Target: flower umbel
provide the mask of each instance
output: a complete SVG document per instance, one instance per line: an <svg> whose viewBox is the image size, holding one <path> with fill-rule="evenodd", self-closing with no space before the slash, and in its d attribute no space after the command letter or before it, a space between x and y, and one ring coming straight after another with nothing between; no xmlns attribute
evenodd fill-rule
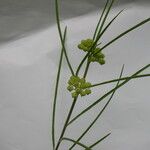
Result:
<svg viewBox="0 0 150 150"><path fill-rule="evenodd" d="M81 42L78 46L78 48L86 52L88 52L93 45L94 43L95 42L91 39L87 39L85 40L81 40Z"/></svg>
<svg viewBox="0 0 150 150"><path fill-rule="evenodd" d="M103 53L102 53L100 48L95 46L91 51L91 55L89 57L89 61L92 62L97 62L102 65L105 64L105 58L104 60L105 56ZM81 42L78 46L78 48L84 51L85 52L89 52L89 51L92 47L94 43L94 40L90 39L85 39L87 40L81 40Z"/></svg>
<svg viewBox="0 0 150 150"><path fill-rule="evenodd" d="M77 76L71 76L68 82L68 86L67 89L71 92L73 93L71 93L73 98L76 98L78 95L83 96L91 94L91 92L90 88L91 84L90 82L86 82L85 78L81 78Z"/></svg>

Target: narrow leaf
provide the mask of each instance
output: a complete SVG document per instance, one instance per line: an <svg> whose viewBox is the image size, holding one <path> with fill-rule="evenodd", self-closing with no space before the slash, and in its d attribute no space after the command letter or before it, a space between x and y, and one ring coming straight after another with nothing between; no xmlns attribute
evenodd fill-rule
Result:
<svg viewBox="0 0 150 150"><path fill-rule="evenodd" d="M85 145L80 142L78 142L72 139L64 137L64 138L61 139L64 140L65 140L75 143L80 146L86 149L87 150L93 150L91 148Z"/></svg>
<svg viewBox="0 0 150 150"><path fill-rule="evenodd" d="M133 30L137 28L150 21L150 18L149 18L147 19L146 19L143 21L132 27L119 35L115 38L109 42L104 46L100 49L102 50L114 42L127 34Z"/></svg>
<svg viewBox="0 0 150 150"><path fill-rule="evenodd" d="M141 22L129 29L122 33L112 40L106 44L106 45L101 48L101 51L108 46L117 40L130 32L139 27L150 21L150 18L146 19L145 20ZM84 57L78 67L77 70L76 74L78 74L82 66L87 58L90 54L92 50L100 38L101 37L97 37L97 38L93 45L89 51Z"/></svg>
<svg viewBox="0 0 150 150"><path fill-rule="evenodd" d="M81 135L82 136L78 136L80 137L76 140L79 142L87 133L92 127L96 122L102 114L112 99L117 89L115 89L112 93L109 99L106 104L105 104L103 108L92 122L87 128ZM124 64L121 70L121 72L119 78L121 78L124 68ZM70 150L77 144L74 143L69 150ZM119 85L119 81L118 80L116 87Z"/></svg>
<svg viewBox="0 0 150 150"><path fill-rule="evenodd" d="M97 35L98 37L101 32L106 20L111 9L115 0L112 0L110 6L109 6L104 18L100 27L99 32L98 30L98 35Z"/></svg>
<svg viewBox="0 0 150 150"><path fill-rule="evenodd" d="M143 71L149 67L150 67L150 64L149 64L145 66L139 70L131 76L125 80L125 81L121 83L116 87L111 90L105 94L100 98L88 107L85 109L75 117L68 123L68 125L75 121L77 119L92 108L100 102L106 97L111 94L114 90L118 89L124 85L136 76Z"/></svg>
<svg viewBox="0 0 150 150"><path fill-rule="evenodd" d="M107 138L111 133L110 133L106 135L100 139L90 146L90 148L93 148L94 147L101 142Z"/></svg>
<svg viewBox="0 0 150 150"><path fill-rule="evenodd" d="M115 82L128 79L131 77L127 76L129 77L124 77L120 79L116 79L105 81L100 83L94 84L88 87L90 87L90 88L102 85ZM150 75L150 74L144 74L142 75L138 75L132 78L133 79L141 78L145 77L149 77Z"/></svg>
<svg viewBox="0 0 150 150"><path fill-rule="evenodd" d="M63 48L62 48L60 56L58 69L57 74L56 82L55 89L54 99L53 103L53 107L52 122L52 135L53 147L55 147L55 120L56 108L56 104L57 98L58 88L60 76L62 64L63 56ZM64 44L65 42L66 35L67 31L67 28L65 28L63 40Z"/></svg>
<svg viewBox="0 0 150 150"><path fill-rule="evenodd" d="M58 0L55 0L55 6L56 18L57 26L60 38L61 44L62 45L66 60L69 68L72 74L73 76L74 74L74 72L68 57L65 46L63 40L62 32L61 29L60 22L59 11Z"/></svg>
<svg viewBox="0 0 150 150"><path fill-rule="evenodd" d="M115 20L123 11L122 9L109 23L107 25L98 36L101 37L102 37L102 36L105 32Z"/></svg>
<svg viewBox="0 0 150 150"><path fill-rule="evenodd" d="M93 36L93 41L95 39L99 26L104 14L106 9L109 2L109 0L107 0L101 15L98 22Z"/></svg>

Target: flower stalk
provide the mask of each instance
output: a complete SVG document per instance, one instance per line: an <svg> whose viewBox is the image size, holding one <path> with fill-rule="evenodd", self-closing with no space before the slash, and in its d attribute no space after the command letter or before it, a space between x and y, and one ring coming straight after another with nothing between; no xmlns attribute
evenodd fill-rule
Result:
<svg viewBox="0 0 150 150"><path fill-rule="evenodd" d="M104 45L103 46L101 41L102 37L111 25L123 11L118 12L107 25L105 25L110 12L115 1L116 0L106 0L106 2L100 17L97 24L92 38L88 38L81 41L78 45L78 49L84 51L85 55L79 64L76 70L74 70L70 61L71 60L67 53L66 46L65 48L67 26L65 29L63 35L61 26L60 21L59 5L58 0L55 0L55 7L56 21L59 35L62 48L60 55L59 64L57 73L55 89L53 105L52 124L52 142L53 150L59 150L61 145L62 141L68 141L74 144L67 150L72 150L76 145L80 146L86 150L90 150L105 139L110 135L110 133L101 138L89 146L85 145L85 144L80 142L80 141L94 125L103 113L111 101L116 91L133 79L137 79L146 77L150 77L150 74L139 74L150 67L150 63L137 71L130 76L122 77L123 70L125 69L123 65L119 78L113 79L108 80L100 83L93 84L87 80L87 76L89 71L90 71L90 67L91 63L95 63L101 64L98 66L104 67L107 60L103 51L106 48L112 44L132 31L149 22L150 18L148 18L128 29L117 36ZM67 60L67 65L70 71L70 77L68 80L67 87L66 89L70 92L72 103L69 110L64 124L62 130L58 139L56 139L55 132L56 111L57 109L57 98L59 86L59 81L61 73L61 69L63 58L63 54L65 57L66 62ZM65 136L66 131L68 127L75 121L79 119L84 114L95 107L99 103L107 98L109 95L110 97L102 109L91 123L77 139L73 139ZM95 87L100 86L107 84L113 83L117 82L116 86L106 93L99 98L86 108L81 111L77 116L73 117L72 116L74 110L77 102L79 100L84 96L91 94ZM86 66L85 66L83 75L79 75L81 69L86 60Z"/></svg>

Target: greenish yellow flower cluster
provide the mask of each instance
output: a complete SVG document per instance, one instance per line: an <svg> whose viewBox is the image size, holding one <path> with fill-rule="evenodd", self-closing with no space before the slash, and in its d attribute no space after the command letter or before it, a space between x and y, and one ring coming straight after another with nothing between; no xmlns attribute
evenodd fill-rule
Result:
<svg viewBox="0 0 150 150"><path fill-rule="evenodd" d="M89 57L89 61L93 62L97 62L102 65L105 64L105 58L104 60L105 56L101 51L100 53L100 48L95 48L93 51L92 55Z"/></svg>
<svg viewBox="0 0 150 150"><path fill-rule="evenodd" d="M93 45L94 43L95 42L91 39L87 39L85 40L81 40L81 42L78 46L78 48L86 52L88 52Z"/></svg>
<svg viewBox="0 0 150 150"><path fill-rule="evenodd" d="M92 92L91 91L89 87L91 86L91 83L90 82L86 82L85 78L80 78L77 76L71 76L68 82L68 86L67 88L71 93L72 91L72 97L75 98L79 95L83 96L88 95Z"/></svg>
<svg viewBox="0 0 150 150"><path fill-rule="evenodd" d="M89 58L89 61L92 62L97 62L102 65L105 64L105 58L104 60L105 56L102 52L101 52L99 47L94 47L91 52L92 53ZM94 40L90 39L85 39L87 40L82 40L80 44L79 43L78 48L84 51L84 52L88 52L90 50L94 43Z"/></svg>

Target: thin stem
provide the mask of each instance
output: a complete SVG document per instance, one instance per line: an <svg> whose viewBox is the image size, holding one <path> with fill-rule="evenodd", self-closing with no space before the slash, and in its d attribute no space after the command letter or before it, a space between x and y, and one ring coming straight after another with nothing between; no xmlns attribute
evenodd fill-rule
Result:
<svg viewBox="0 0 150 150"><path fill-rule="evenodd" d="M128 33L137 28L146 23L150 21L150 18L146 19L145 20L141 22L129 29L119 35L115 38L109 42L104 46L100 49L102 50L114 42Z"/></svg>
<svg viewBox="0 0 150 150"><path fill-rule="evenodd" d="M80 63L78 67L76 73L76 77L78 75L81 68L83 64L87 58L90 53L87 53Z"/></svg>
<svg viewBox="0 0 150 150"><path fill-rule="evenodd" d="M100 139L90 146L89 147L89 148L93 148L94 147L105 139L109 136L110 136L111 133L108 134L104 136L104 137Z"/></svg>
<svg viewBox="0 0 150 150"><path fill-rule="evenodd" d="M69 112L66 120L62 131L59 139L55 150L58 150L59 147L65 132L67 127L67 125L69 121L72 114L74 108L77 101L77 98L74 98L72 105Z"/></svg>
<svg viewBox="0 0 150 150"><path fill-rule="evenodd" d="M128 79L131 77L127 76L129 77L124 77L120 79L115 79L107 81L102 82L100 83L94 84L88 87L91 87L89 88L96 87L97 86L106 84L115 82ZM132 78L133 79L144 77L149 77L150 75L150 74L145 74L141 75L138 75Z"/></svg>
<svg viewBox="0 0 150 150"><path fill-rule="evenodd" d="M103 108L92 122L87 128L81 135L82 136L78 136L80 137L75 141L79 142L86 134L96 122L102 114L112 99L117 89L116 89L112 92L111 96ZM119 78L121 78L124 68L124 64L121 70L121 72ZM74 148L76 144L75 142L69 149L70 150L72 150L73 146ZM116 87L118 86L120 81L118 81Z"/></svg>
<svg viewBox="0 0 150 150"><path fill-rule="evenodd" d="M63 42L63 38L60 24L59 10L58 0L55 0L55 6L56 18L58 30L61 42L61 44L63 48L66 59L67 62L70 70L72 74L73 76L74 74L74 72L70 63L69 59L67 55L65 46Z"/></svg>
<svg viewBox="0 0 150 150"><path fill-rule="evenodd" d="M122 10L110 21L102 31L103 32L101 32L98 34L99 38L102 37L102 36L108 28L114 21L124 10L125 9Z"/></svg>
<svg viewBox="0 0 150 150"><path fill-rule="evenodd" d="M107 0L101 15L98 22L93 36L93 41L95 39L98 29L104 14L106 9L109 2L109 0Z"/></svg>
<svg viewBox="0 0 150 150"><path fill-rule="evenodd" d="M131 76L125 80L125 81L121 83L116 87L112 89L108 92L102 96L102 97L95 101L95 102L85 109L70 121L68 124L69 125L72 123L81 116L92 108L100 102L109 95L115 90L118 89L128 82L133 78L143 71L149 67L150 67L150 64L149 64L145 66L139 70Z"/></svg>
<svg viewBox="0 0 150 150"><path fill-rule="evenodd" d="M93 49L97 44L98 40L99 42L100 37L101 36L97 35L96 39L92 46L88 52L82 60L77 69L76 74L77 76L83 64L87 58L90 54ZM99 34L102 28L105 21L110 10L114 1L115 0L112 0L112 1L105 16L103 21L100 27L98 34ZM104 14L104 12L102 13L102 17L101 16L95 31L96 33L94 33L96 34L101 21L101 20ZM109 1L107 1L105 6L104 11L105 11L107 7ZM95 39L95 35L94 36L93 39Z"/></svg>
<svg viewBox="0 0 150 150"><path fill-rule="evenodd" d="M97 38L90 49L89 50L88 52L82 60L79 65L76 72L76 74L77 76L83 64L88 57L95 46L96 46L99 39L100 38Z"/></svg>
<svg viewBox="0 0 150 150"><path fill-rule="evenodd" d="M80 142L77 142L78 145L84 148L86 149L84 150L93 150L91 148L85 145ZM76 141L72 139L64 137L63 139L62 137L62 140L66 140L71 142L76 143Z"/></svg>
<svg viewBox="0 0 150 150"><path fill-rule="evenodd" d="M63 57L63 48L62 48L59 61L59 65L58 68L56 81L55 90L54 98L53 107L52 122L52 136L53 150L55 147L55 121L56 107L56 102L57 98L58 88L60 76L61 69ZM65 42L67 28L65 28L63 40L64 44Z"/></svg>
<svg viewBox="0 0 150 150"><path fill-rule="evenodd" d="M101 32L107 18L110 11L115 0L112 0L110 6L109 6L105 16L100 27L99 32L98 30L98 35L97 35L98 37Z"/></svg>
<svg viewBox="0 0 150 150"><path fill-rule="evenodd" d="M90 62L91 61L87 60L87 64L85 70L83 77L85 78L87 75L90 64Z"/></svg>
<svg viewBox="0 0 150 150"><path fill-rule="evenodd" d="M115 38L109 42L104 46L99 50L101 51L108 46L119 39L120 38L132 31L137 28L150 21L150 18L146 19L138 24L127 30L119 35ZM76 74L79 74L77 73L81 70L80 69L87 58L90 54L90 52L91 52L93 47L92 47L82 60L78 67ZM95 43L97 43L100 38L101 37L97 37L96 41L94 42L93 46L97 45ZM99 52L98 50L97 54Z"/></svg>

